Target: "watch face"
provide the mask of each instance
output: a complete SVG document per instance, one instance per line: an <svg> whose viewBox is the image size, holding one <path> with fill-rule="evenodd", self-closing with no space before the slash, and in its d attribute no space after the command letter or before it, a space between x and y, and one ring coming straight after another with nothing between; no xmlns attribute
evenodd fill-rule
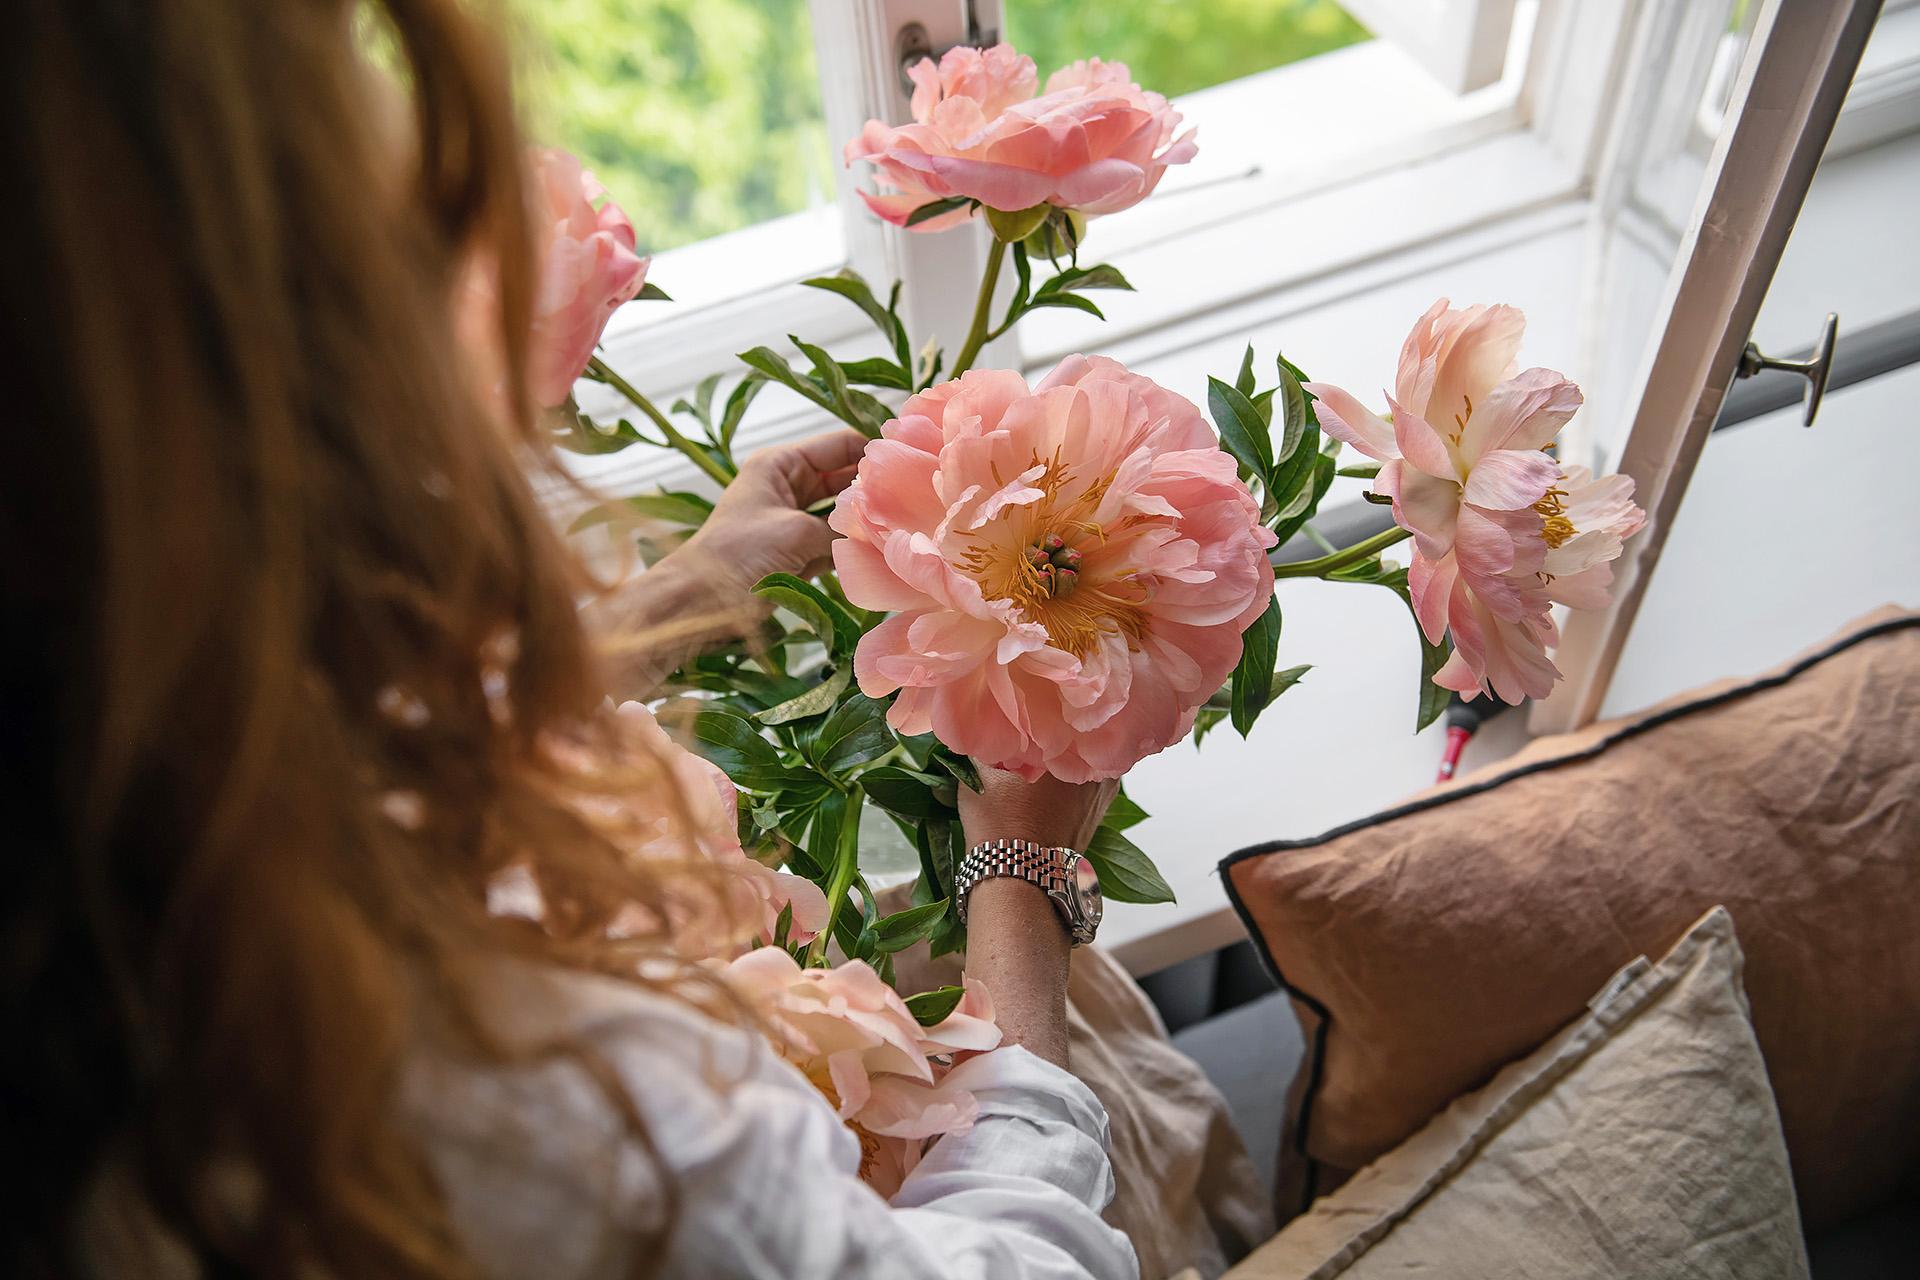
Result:
<svg viewBox="0 0 1920 1280"><path fill-rule="evenodd" d="M1076 858L1073 870L1074 891L1083 914L1090 925L1098 925L1102 919L1104 907L1097 874L1090 861L1084 855Z"/></svg>

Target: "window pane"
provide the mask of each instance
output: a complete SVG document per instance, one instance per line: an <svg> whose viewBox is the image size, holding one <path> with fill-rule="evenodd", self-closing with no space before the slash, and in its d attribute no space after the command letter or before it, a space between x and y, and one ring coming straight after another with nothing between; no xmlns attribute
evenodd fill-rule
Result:
<svg viewBox="0 0 1920 1280"><path fill-rule="evenodd" d="M1370 33L1331 0L1105 0L1098 4L1066 4L1053 0L1006 0L1007 40L1035 60L1043 78L1059 67L1088 56L1126 63L1140 86L1172 97L1367 40Z"/></svg>
<svg viewBox="0 0 1920 1280"><path fill-rule="evenodd" d="M642 252L656 252L824 205L834 200L834 173L825 131L807 0L516 0L524 63L521 89L533 130L541 141L578 153L635 223Z"/></svg>

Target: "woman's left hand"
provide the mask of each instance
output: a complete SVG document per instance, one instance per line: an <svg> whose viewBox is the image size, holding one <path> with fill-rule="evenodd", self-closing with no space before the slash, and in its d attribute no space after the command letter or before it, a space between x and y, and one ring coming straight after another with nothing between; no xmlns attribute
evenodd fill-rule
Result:
<svg viewBox="0 0 1920 1280"><path fill-rule="evenodd" d="M867 439L848 428L750 454L701 527L691 538L610 596L587 607L587 613L608 644L622 697L641 697L669 673L710 644L747 635L772 612L772 605L751 590L766 575L783 571L804 577L828 567L833 536L825 520L805 509L842 491L853 479Z"/></svg>
<svg viewBox="0 0 1920 1280"><path fill-rule="evenodd" d="M656 566L695 574L721 594L734 594L742 605L756 600L750 589L764 577L780 571L804 577L828 568L833 535L822 517L807 514L807 508L844 490L853 479L867 439L849 428L819 435L795 443L763 449L749 456L698 532Z"/></svg>

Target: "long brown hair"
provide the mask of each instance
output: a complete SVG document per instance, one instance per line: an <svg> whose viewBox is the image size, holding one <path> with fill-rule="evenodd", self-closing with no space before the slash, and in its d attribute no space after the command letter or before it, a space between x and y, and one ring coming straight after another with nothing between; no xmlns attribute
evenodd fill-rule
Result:
<svg viewBox="0 0 1920 1280"><path fill-rule="evenodd" d="M533 497L527 471L552 465L513 374L505 414L467 384L448 314L463 262L482 251L499 261L503 347L518 370L531 285L519 155L503 53L461 0L20 0L0 48L0 150L7 242L0 282L9 442L3 528L9 660L0 665L9 853L0 892L0 1089L12 1186L0 1271L25 1276L74 1273L78 1204L109 1167L204 1274L450 1275L469 1270L423 1153L393 1118L397 1072L422 1033L492 1055L475 975L503 953L628 974L656 939L607 944L605 923L623 901L664 902L664 877L627 864L580 797L624 783L578 761L604 758L603 678L574 606L589 585ZM542 931L488 916L484 883L511 862L536 867L552 920ZM371 17L405 92L383 106L363 53Z"/></svg>

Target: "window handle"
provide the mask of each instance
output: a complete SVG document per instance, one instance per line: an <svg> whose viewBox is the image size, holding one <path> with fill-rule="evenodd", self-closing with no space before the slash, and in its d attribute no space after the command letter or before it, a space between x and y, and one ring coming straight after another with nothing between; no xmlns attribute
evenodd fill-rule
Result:
<svg viewBox="0 0 1920 1280"><path fill-rule="evenodd" d="M1753 341L1747 342L1735 373L1738 378L1748 378L1768 369L1800 375L1808 380L1803 399L1803 426L1812 427L1830 378L1837 341L1838 313L1828 313L1814 347L1804 358L1777 358L1764 355Z"/></svg>

